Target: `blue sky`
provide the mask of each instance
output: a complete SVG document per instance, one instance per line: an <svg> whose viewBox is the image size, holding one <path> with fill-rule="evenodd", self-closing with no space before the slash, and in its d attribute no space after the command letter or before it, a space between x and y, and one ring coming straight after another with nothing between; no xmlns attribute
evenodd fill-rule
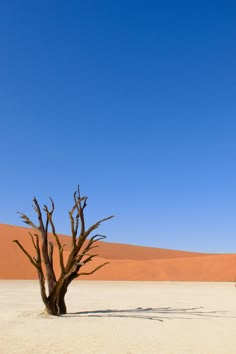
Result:
<svg viewBox="0 0 236 354"><path fill-rule="evenodd" d="M99 231L108 235L108 241L177 249L211 252L236 252L236 104L236 44L236 4L232 1L59 1L5 1L0 3L0 115L1 119L0 140L1 161L0 206L0 223L23 225L16 211L23 211L34 217L31 207L34 194L43 205L51 195L56 203L57 232L69 233L69 221L67 213L71 206L73 192L79 183L83 194L88 195L87 219L89 223L113 213L116 217L105 224Z"/></svg>

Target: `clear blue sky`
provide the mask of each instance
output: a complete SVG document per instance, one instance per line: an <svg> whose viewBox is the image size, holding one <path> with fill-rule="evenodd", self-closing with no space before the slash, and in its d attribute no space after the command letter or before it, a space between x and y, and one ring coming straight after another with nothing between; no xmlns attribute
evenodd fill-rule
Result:
<svg viewBox="0 0 236 354"><path fill-rule="evenodd" d="M71 206L73 192L80 183L82 194L90 196L87 211L88 223L114 213L115 218L105 224L99 231L108 235L108 241L177 249L212 252L236 252L236 38L236 5L234 1L94 1L51 1L2 0L0 4L0 150L1 154L0 223L23 225L16 212L20 210L32 216L31 205L34 194L44 204L51 195L56 203L57 232L69 233L69 223L67 212Z"/></svg>

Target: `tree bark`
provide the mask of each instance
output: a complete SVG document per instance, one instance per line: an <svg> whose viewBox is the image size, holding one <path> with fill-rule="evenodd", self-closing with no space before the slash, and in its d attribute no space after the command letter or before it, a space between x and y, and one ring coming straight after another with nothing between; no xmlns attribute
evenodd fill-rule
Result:
<svg viewBox="0 0 236 354"><path fill-rule="evenodd" d="M57 316L59 316L67 313L67 310L65 302L65 297L67 290L67 286L62 286L53 296L49 297L45 305L46 305L46 307L45 312L52 315Z"/></svg>

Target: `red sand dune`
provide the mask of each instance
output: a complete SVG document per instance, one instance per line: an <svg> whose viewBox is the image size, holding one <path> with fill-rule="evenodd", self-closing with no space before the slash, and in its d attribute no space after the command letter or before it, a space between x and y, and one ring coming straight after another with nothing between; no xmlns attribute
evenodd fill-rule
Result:
<svg viewBox="0 0 236 354"><path fill-rule="evenodd" d="M79 279L114 280L148 280L189 281L236 281L236 254L209 254L179 251L172 250L102 242L100 242L98 251L99 255L91 264L92 267L107 261L111 263L89 277L84 277ZM0 226L0 279L37 279L37 275L35 270L26 257L21 251L16 244L11 241L17 239L29 250L30 254L35 254L28 233L29 229L21 227L2 224ZM67 236L61 236L66 245L65 250L65 256L67 255L70 244L70 238ZM56 259L55 265L58 270L58 262Z"/></svg>

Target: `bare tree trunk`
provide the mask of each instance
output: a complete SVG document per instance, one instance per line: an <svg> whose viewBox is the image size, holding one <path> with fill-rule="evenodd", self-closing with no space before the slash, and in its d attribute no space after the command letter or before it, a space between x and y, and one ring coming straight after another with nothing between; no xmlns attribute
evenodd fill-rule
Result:
<svg viewBox="0 0 236 354"><path fill-rule="evenodd" d="M47 313L58 316L67 313L67 310L65 302L65 296L67 292L68 287L71 281L67 278L61 277L58 281L52 292L50 294L45 302L46 310Z"/></svg>
<svg viewBox="0 0 236 354"><path fill-rule="evenodd" d="M57 302L57 306L60 312L60 314L66 314L67 312L67 310L65 302L65 296L67 292L67 290L69 283L65 282L65 283L62 287L58 295Z"/></svg>
<svg viewBox="0 0 236 354"><path fill-rule="evenodd" d="M50 297L50 295L48 298L45 304L45 312L52 315L58 316L67 313L67 310L65 302L65 297L67 290L67 288L63 287L54 295Z"/></svg>
<svg viewBox="0 0 236 354"><path fill-rule="evenodd" d="M47 313L55 316L59 316L67 313L67 311L65 301L65 294L60 294L58 298L53 299L49 299L46 304L45 311Z"/></svg>

